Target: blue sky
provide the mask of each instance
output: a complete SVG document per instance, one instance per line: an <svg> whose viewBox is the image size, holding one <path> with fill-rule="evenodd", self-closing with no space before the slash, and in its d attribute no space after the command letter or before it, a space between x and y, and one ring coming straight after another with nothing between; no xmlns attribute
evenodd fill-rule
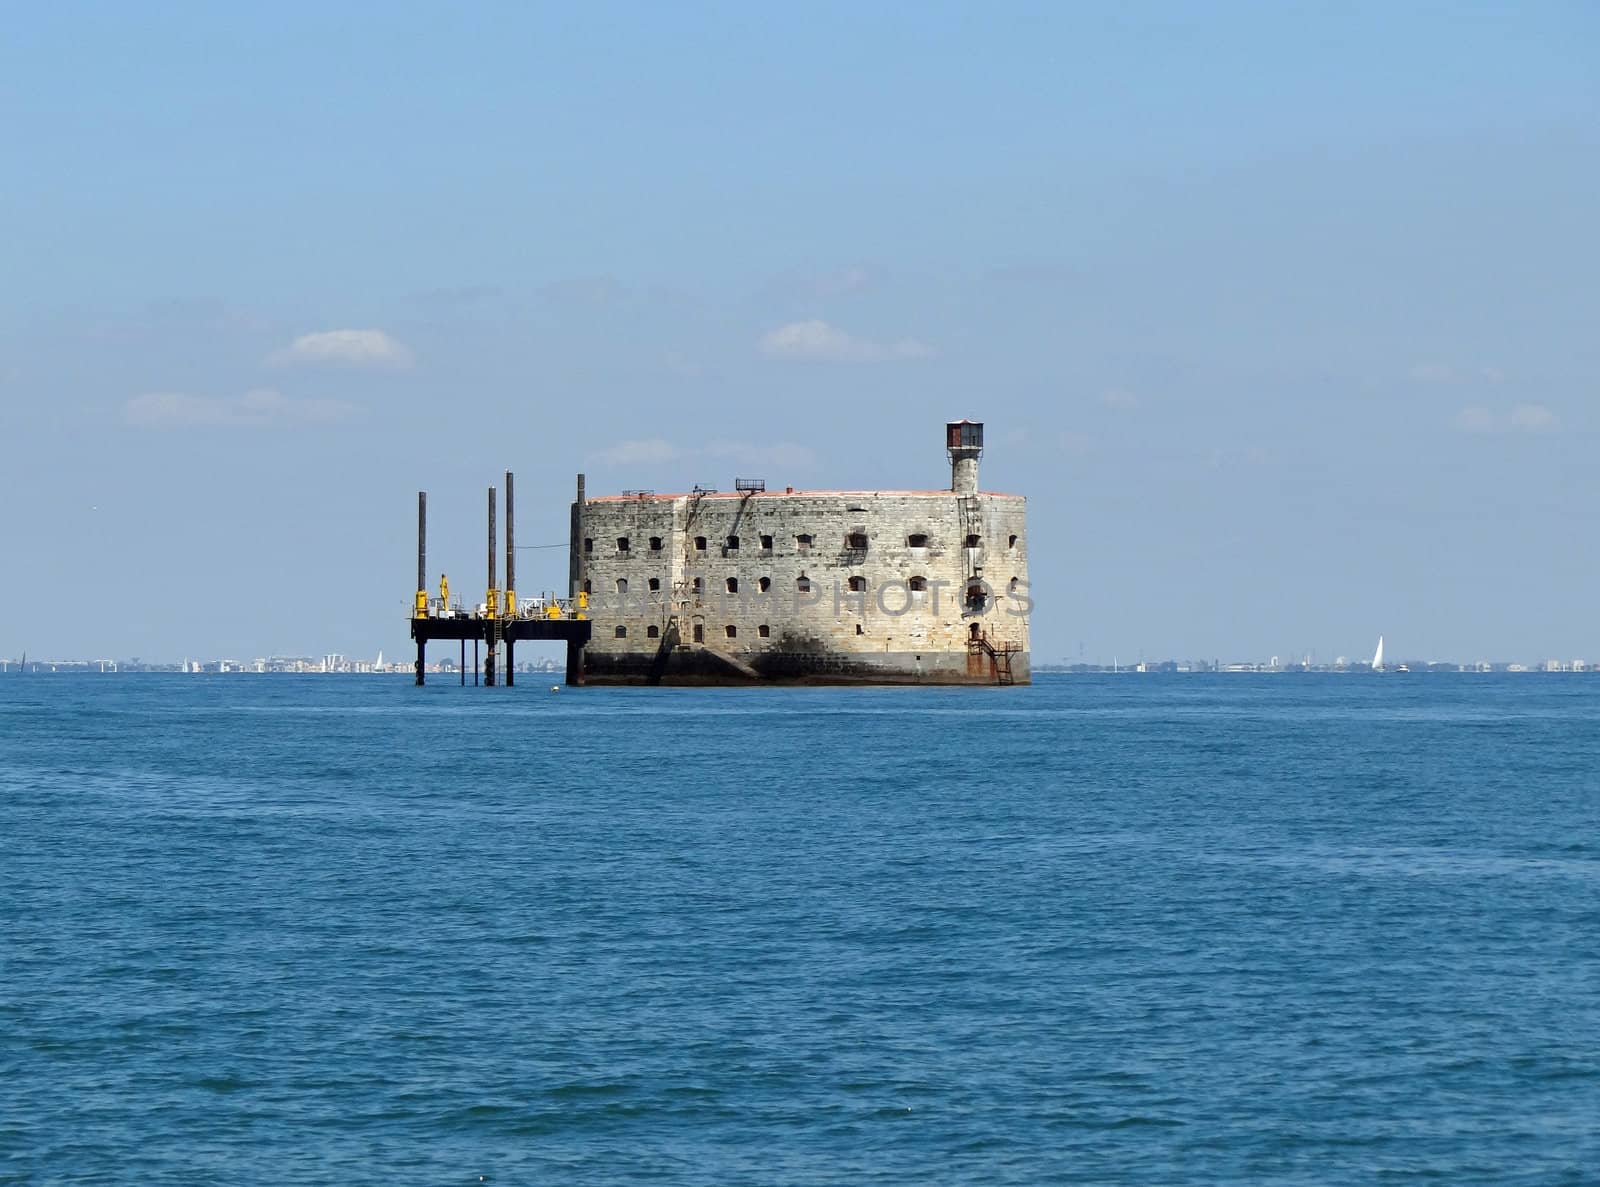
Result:
<svg viewBox="0 0 1600 1187"><path fill-rule="evenodd" d="M11 12L0 50L0 276L0 560L14 612L0 620L0 654L213 655L403 651L415 489L431 491L432 560L460 588L481 585L481 487L516 469L523 541L559 542L575 470L596 490L729 485L736 472L803 487L936 486L947 480L940 425L962 415L989 422L983 485L1030 496L1035 659L1366 654L1381 630L1394 657L1600 658L1596 453L1600 250L1600 10L1589 4L1272 4L1209 5L385 6L55 5ZM564 583L563 553L524 553L522 587Z"/></svg>

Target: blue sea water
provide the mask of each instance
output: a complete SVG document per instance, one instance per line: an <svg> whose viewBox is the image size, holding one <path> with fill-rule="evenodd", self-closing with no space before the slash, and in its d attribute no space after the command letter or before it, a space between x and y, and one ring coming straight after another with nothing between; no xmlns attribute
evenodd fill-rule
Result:
<svg viewBox="0 0 1600 1187"><path fill-rule="evenodd" d="M532 676L510 690L355 677L35 676L0 679L0 1181L24 1183L980 1184L1539 1184L1600 1183L1600 677L1044 676L1030 689L550 690Z"/></svg>

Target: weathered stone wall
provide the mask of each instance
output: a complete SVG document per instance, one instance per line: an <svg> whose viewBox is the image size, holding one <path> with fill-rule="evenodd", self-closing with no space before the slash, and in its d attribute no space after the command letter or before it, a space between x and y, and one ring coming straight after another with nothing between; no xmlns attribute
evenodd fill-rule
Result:
<svg viewBox="0 0 1600 1187"><path fill-rule="evenodd" d="M595 625L585 668L594 682L725 682L752 679L887 682L996 682L995 659L969 644L975 630L997 648L1016 648L1009 664L1016 683L1028 681L1028 588L1025 498L979 493L965 506L956 493L940 492L811 492L590 498L586 502L581 567ZM971 605L964 594L974 573L989 595Z"/></svg>

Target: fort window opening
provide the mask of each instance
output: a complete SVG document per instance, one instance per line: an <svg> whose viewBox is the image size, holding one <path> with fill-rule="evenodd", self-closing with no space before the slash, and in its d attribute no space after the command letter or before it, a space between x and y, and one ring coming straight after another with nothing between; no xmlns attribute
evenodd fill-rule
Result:
<svg viewBox="0 0 1600 1187"><path fill-rule="evenodd" d="M660 551L662 547L662 538L658 536L653 536L649 538L649 548L653 551Z"/></svg>
<svg viewBox="0 0 1600 1187"><path fill-rule="evenodd" d="M737 626L730 624L725 627L725 633L727 638L735 638L737 635Z"/></svg>
<svg viewBox="0 0 1600 1187"><path fill-rule="evenodd" d="M740 538L736 535L729 535L726 539L726 546L729 551L734 551L739 549L740 545Z"/></svg>
<svg viewBox="0 0 1600 1187"><path fill-rule="evenodd" d="M616 581L616 592L619 594L626 594L628 589L628 582L626 578L618 578Z"/></svg>
<svg viewBox="0 0 1600 1187"><path fill-rule="evenodd" d="M807 593L811 591L811 581L806 575L802 574L797 580L796 585L797 592L803 593Z"/></svg>
<svg viewBox="0 0 1600 1187"><path fill-rule="evenodd" d="M661 586L659 578L653 577L648 579L648 590L651 592L659 592Z"/></svg>
<svg viewBox="0 0 1600 1187"><path fill-rule="evenodd" d="M647 638L654 639L659 637L660 632L658 626L652 624L647 627Z"/></svg>
<svg viewBox="0 0 1600 1187"><path fill-rule="evenodd" d="M769 534L762 534L760 537L760 546L763 551L771 551L773 547L773 536Z"/></svg>
<svg viewBox="0 0 1600 1187"><path fill-rule="evenodd" d="M583 580L582 591L585 595L592 595L592 584L591 579L586 579Z"/></svg>
<svg viewBox="0 0 1600 1187"><path fill-rule="evenodd" d="M862 592L866 590L866 578L859 576L851 576L848 580L848 587L851 592Z"/></svg>
<svg viewBox="0 0 1600 1187"><path fill-rule="evenodd" d="M1015 534L1011 534L1008 538L1008 548L1015 548L1018 538Z"/></svg>
<svg viewBox="0 0 1600 1187"><path fill-rule="evenodd" d="M704 642L704 631L703 624L699 623L693 624L692 636L693 642L700 643Z"/></svg>
<svg viewBox="0 0 1600 1187"><path fill-rule="evenodd" d="M868 547L868 538L865 532L856 531L848 534L846 538L846 547L853 551L865 551Z"/></svg>
<svg viewBox="0 0 1600 1187"><path fill-rule="evenodd" d="M585 538L583 542L583 551L586 553L592 553L594 542L592 538Z"/></svg>
<svg viewBox="0 0 1600 1187"><path fill-rule="evenodd" d="M908 586L911 592L926 592L928 586L926 576L912 576L908 581Z"/></svg>
<svg viewBox="0 0 1600 1187"><path fill-rule="evenodd" d="M966 603L971 608L981 610L985 604L986 598L986 590L982 581L973 581L966 587Z"/></svg>
<svg viewBox="0 0 1600 1187"><path fill-rule="evenodd" d="M809 534L803 533L795 535L796 545L799 550L808 550L812 547L813 537Z"/></svg>
<svg viewBox="0 0 1600 1187"><path fill-rule="evenodd" d="M770 589L771 581L770 577L764 576L758 579L758 588L760 592L766 592Z"/></svg>
<svg viewBox="0 0 1600 1187"><path fill-rule="evenodd" d="M970 549L980 547L981 543L981 537L977 534L969 534L966 538L965 546Z"/></svg>
<svg viewBox="0 0 1600 1187"><path fill-rule="evenodd" d="M730 576L726 580L726 591L730 593L737 593L739 588L738 579Z"/></svg>
<svg viewBox="0 0 1600 1187"><path fill-rule="evenodd" d="M617 548L619 552L629 552L629 537L617 537Z"/></svg>
<svg viewBox="0 0 1600 1187"><path fill-rule="evenodd" d="M1020 585L1020 580L1014 576L1010 581L1008 587L1008 592L1014 595L1017 593Z"/></svg>
<svg viewBox="0 0 1600 1187"><path fill-rule="evenodd" d="M707 539L703 536L695 536L694 546L696 551L705 551L707 547Z"/></svg>
<svg viewBox="0 0 1600 1187"><path fill-rule="evenodd" d="M627 634L627 627L619 625L615 628L614 635L615 638L620 639L626 638Z"/></svg>
<svg viewBox="0 0 1600 1187"><path fill-rule="evenodd" d="M928 535L921 533L913 533L908 538L908 547L913 548L925 548L928 544Z"/></svg>
<svg viewBox="0 0 1600 1187"><path fill-rule="evenodd" d="M770 636L770 628L768 624L760 624L758 627L758 637L766 638Z"/></svg>
<svg viewBox="0 0 1600 1187"><path fill-rule="evenodd" d="M969 628L969 639L975 641L980 640L980 625L974 621Z"/></svg>
<svg viewBox="0 0 1600 1187"><path fill-rule="evenodd" d="M864 629L861 623L857 623L855 627L855 634L858 636L864 635Z"/></svg>
<svg viewBox="0 0 1600 1187"><path fill-rule="evenodd" d="M692 591L697 595L703 593L704 586L702 577L694 577L692 584Z"/></svg>

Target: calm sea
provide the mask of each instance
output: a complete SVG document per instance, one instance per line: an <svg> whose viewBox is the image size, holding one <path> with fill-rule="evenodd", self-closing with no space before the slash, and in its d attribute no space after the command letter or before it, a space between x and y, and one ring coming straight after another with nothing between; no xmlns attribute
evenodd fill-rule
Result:
<svg viewBox="0 0 1600 1187"><path fill-rule="evenodd" d="M509 691L375 677L15 676L0 680L0 1181L48 1183L717 1184L1543 1184L1600 1182L1600 676L1053 676L1019 689L561 690L531 676Z"/></svg>

